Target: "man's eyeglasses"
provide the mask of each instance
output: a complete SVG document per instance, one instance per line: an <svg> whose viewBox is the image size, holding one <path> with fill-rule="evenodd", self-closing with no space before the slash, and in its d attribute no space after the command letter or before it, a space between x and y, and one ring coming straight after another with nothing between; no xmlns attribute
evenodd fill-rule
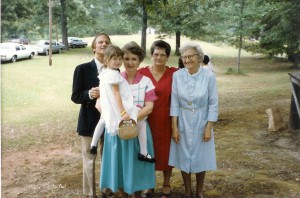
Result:
<svg viewBox="0 0 300 198"><path fill-rule="evenodd" d="M197 54L194 54L186 56L181 56L181 59L184 60L188 59L191 60L195 55L199 55Z"/></svg>

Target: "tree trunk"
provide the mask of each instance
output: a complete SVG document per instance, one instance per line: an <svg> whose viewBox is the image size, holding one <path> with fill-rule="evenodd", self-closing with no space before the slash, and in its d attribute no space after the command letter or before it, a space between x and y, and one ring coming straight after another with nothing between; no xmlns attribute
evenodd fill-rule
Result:
<svg viewBox="0 0 300 198"><path fill-rule="evenodd" d="M292 54L287 54L288 56L288 61L292 62L293 64L291 67L291 69L299 69L300 67L300 53L294 53Z"/></svg>
<svg viewBox="0 0 300 198"><path fill-rule="evenodd" d="M237 72L239 75L240 71L240 62L241 56L242 42L242 34L240 34L239 41L238 57L237 66Z"/></svg>
<svg viewBox="0 0 300 198"><path fill-rule="evenodd" d="M60 0L61 8L61 20L62 36L62 41L65 46L66 50L69 50L68 43L68 38L67 40L68 35L67 24L67 19L65 13L66 9L66 5L65 0Z"/></svg>
<svg viewBox="0 0 300 198"><path fill-rule="evenodd" d="M147 31L146 33L147 29L147 17L148 17L147 15L146 4L145 0L143 0L142 7L143 12L142 15L142 29L141 44L142 50L143 48L146 53L146 41Z"/></svg>
<svg viewBox="0 0 300 198"><path fill-rule="evenodd" d="M243 33L242 35L243 27L243 11L245 3L245 0L242 0L241 3L241 8L240 12L241 10L240 17L240 26L239 33L240 31L239 36L239 46L238 55L237 70L238 75L240 72L240 66L241 52L243 40Z"/></svg>
<svg viewBox="0 0 300 198"><path fill-rule="evenodd" d="M176 31L176 44L175 55L179 56L180 54L179 50L180 46L180 40L181 32L180 31Z"/></svg>
<svg viewBox="0 0 300 198"><path fill-rule="evenodd" d="M49 0L49 66L52 66L52 0Z"/></svg>
<svg viewBox="0 0 300 198"><path fill-rule="evenodd" d="M56 37L56 41L59 42L58 35L58 26L56 21L55 23L55 31Z"/></svg>

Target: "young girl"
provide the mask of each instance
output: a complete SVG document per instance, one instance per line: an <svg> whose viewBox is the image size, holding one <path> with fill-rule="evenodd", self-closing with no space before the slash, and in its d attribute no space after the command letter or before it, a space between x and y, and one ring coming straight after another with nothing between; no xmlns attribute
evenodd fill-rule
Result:
<svg viewBox="0 0 300 198"><path fill-rule="evenodd" d="M100 78L101 79L100 86L100 94L101 98L100 101L102 113L99 121L94 133L91 152L92 152L96 145L99 138L103 132L104 126L105 124L107 129L107 133L113 136L118 134L120 120L126 120L133 119L138 123L139 135L139 140L141 151L138 157L139 160L153 163L156 160L150 156L147 151L147 146L141 142L146 142L146 135L142 135L143 138L140 138L141 134L146 134L146 131L144 122L137 122L138 108L134 105L132 92L130 86L126 80L122 77L119 71L119 67L122 65L124 52L118 47L111 44L105 51L104 56L104 63L107 68L101 73Z"/></svg>

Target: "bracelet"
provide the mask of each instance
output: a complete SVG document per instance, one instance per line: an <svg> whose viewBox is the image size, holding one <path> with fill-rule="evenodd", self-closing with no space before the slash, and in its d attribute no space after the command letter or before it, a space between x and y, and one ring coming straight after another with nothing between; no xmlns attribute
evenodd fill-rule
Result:
<svg viewBox="0 0 300 198"><path fill-rule="evenodd" d="M121 118L125 113L126 115L126 113L125 109L121 114Z"/></svg>

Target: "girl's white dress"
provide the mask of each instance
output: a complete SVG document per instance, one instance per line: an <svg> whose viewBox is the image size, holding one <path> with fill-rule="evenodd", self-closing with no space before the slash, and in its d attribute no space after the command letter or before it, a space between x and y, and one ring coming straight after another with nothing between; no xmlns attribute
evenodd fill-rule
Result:
<svg viewBox="0 0 300 198"><path fill-rule="evenodd" d="M114 96L112 90L112 85L117 84L119 85L119 90L121 97L123 106L127 114L133 119L137 122L137 117L138 111L137 107L134 105L132 92L130 86L126 80L122 77L119 71L106 68L100 75L101 82L100 83L100 92L101 98L100 102L102 109L101 115L105 121L107 132L113 135L117 135L120 121L121 121L121 113L118 107Z"/></svg>

